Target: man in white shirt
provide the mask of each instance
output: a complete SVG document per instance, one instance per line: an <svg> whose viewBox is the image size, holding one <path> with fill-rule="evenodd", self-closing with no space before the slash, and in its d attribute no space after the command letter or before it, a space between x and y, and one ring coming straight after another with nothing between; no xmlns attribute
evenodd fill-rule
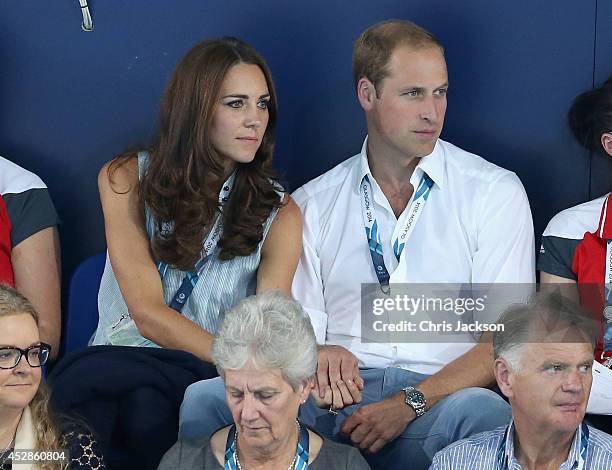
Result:
<svg viewBox="0 0 612 470"><path fill-rule="evenodd" d="M530 209L524 189L516 175L439 139L444 120L448 80L442 45L432 35L411 22L394 20L377 24L362 33L355 46L353 61L356 91L367 120L368 134L361 152L296 191L293 196L304 214L304 250L293 284L293 294L309 314L320 346L317 375L317 397L301 407L300 419L327 437L350 442L364 450L373 468L427 468L436 452L455 440L507 423L511 416L508 404L494 392L481 388L493 383L491 343L478 344L465 338L460 343L362 343L361 330L361 283L380 283L384 290L389 283L532 283L534 279L534 238ZM181 412L181 437L189 437L208 434L232 419L225 409L221 380L188 388ZM364 190L371 194L371 213L369 230L364 230ZM414 188L427 188L419 193L417 210L411 202Z"/></svg>
<svg viewBox="0 0 612 470"><path fill-rule="evenodd" d="M456 440L509 422L510 408L498 395L483 388L493 383L491 343L375 343L361 342L361 283L385 283L385 276L377 276L376 270L389 272L388 283L534 283L534 238L530 209L524 189L516 175L439 139L445 117L448 80L443 48L432 35L410 22L390 21L371 26L357 41L353 55L354 77L358 98L367 119L368 135L361 152L296 191L293 196L304 215L304 251L293 283L293 294L310 315L321 348L319 356L318 387L335 409L360 400L360 394L355 392L355 363L360 366L365 384L361 406L349 406L330 422L324 411L305 407L302 420L333 436L339 431L362 449L371 451L367 459L376 467L427 468L436 450ZM373 208L384 263L376 263L367 244L364 191L372 192ZM418 210L410 203L415 189L428 179L433 181L429 194ZM394 255L395 241L406 231L410 232L399 258Z"/></svg>

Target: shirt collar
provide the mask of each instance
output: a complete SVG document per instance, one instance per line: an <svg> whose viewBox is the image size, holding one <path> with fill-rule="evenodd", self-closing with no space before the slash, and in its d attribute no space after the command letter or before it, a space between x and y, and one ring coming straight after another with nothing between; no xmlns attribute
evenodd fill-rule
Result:
<svg viewBox="0 0 612 470"><path fill-rule="evenodd" d="M434 182L438 187L442 188L444 184L445 151L439 138L431 154L421 158L415 170L419 180L425 172ZM368 175L374 179L369 166L367 152L368 137L366 136L363 143L361 151L359 155L359 161L356 174L356 178L354 184L358 192L364 176Z"/></svg>
<svg viewBox="0 0 612 470"><path fill-rule="evenodd" d="M567 460L560 466L560 470L572 470L578 467L581 447L582 431L582 425L580 425L575 433L570 449ZM514 465L515 461L518 466L518 460L516 460L514 453L514 436L515 428L513 419L510 423L508 431L505 437L506 443L505 447L506 451L507 460L510 470Z"/></svg>

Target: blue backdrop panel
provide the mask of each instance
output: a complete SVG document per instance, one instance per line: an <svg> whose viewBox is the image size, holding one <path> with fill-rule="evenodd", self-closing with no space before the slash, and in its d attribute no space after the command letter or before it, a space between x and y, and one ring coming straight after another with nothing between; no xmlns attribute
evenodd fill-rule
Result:
<svg viewBox="0 0 612 470"><path fill-rule="evenodd" d="M557 0L551 10L550 3L521 0L510 2L431 0L329 1L293 2L270 0L264 2L183 0L179 2L144 0L91 0L95 31L83 33L77 0L57 2L3 2L0 6L0 100L0 154L36 172L47 181L64 222L61 230L65 275L69 274L79 260L104 248L103 220L98 201L96 175L102 164L130 144L150 142L154 131L159 98L174 65L192 44L205 37L232 34L251 42L269 61L279 90L280 116L276 163L293 188L359 151L365 130L364 119L354 95L351 73L351 46L361 31L373 22L392 17L412 19L434 32L445 44L451 82L446 127L442 137L517 172L528 190L538 233L556 211L589 198L589 162L568 134L564 117L573 95L592 85L595 17L595 0Z"/></svg>
<svg viewBox="0 0 612 470"><path fill-rule="evenodd" d="M595 63L594 84L597 86L601 85L606 79L612 75L612 30L610 26L612 19L612 2L605 0L598 0L597 5L596 38ZM612 190L612 158L606 157L599 154L594 154L591 158L591 194L592 198L600 196Z"/></svg>

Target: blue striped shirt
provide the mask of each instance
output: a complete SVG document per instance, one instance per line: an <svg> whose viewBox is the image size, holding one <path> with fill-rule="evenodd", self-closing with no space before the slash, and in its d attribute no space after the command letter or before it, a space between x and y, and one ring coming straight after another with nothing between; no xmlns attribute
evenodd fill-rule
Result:
<svg viewBox="0 0 612 470"><path fill-rule="evenodd" d="M218 248L213 254L201 273L200 278L180 313L204 329L215 334L225 313L245 297L255 294L257 270L259 266L263 244L278 210L273 209L263 226L263 238L253 253L247 256L238 256L230 260L222 261L218 258ZM95 345L108 344L126 346L157 347L155 343L143 337L128 312L128 308L122 295L107 252L106 264L100 285L98 297L99 320L97 329L91 343ZM188 273L169 266L162 279L162 286L165 302L169 305L185 277ZM156 235L158 228L157 224L149 210L145 206L146 226L147 234L150 240ZM142 151L138 156L139 178L143 177L148 161L148 154ZM279 187L279 198L283 197Z"/></svg>
<svg viewBox="0 0 612 470"><path fill-rule="evenodd" d="M506 438L506 451L508 455L509 470L522 470L522 467L514 455L514 426L512 422L510 432L506 434L507 427L501 427L491 431L482 432L471 437L455 442L437 453L434 457L430 470L491 470L499 468L497 454L502 443ZM612 469L612 436L593 428L589 426L589 437L586 461L584 470L607 470ZM573 470L578 468L580 448L580 430L578 430L573 440L567 460L560 466L558 470Z"/></svg>

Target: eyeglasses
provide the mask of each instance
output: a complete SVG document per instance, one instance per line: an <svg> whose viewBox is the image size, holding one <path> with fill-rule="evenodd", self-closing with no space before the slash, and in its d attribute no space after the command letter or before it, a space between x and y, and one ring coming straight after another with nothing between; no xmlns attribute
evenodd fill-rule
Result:
<svg viewBox="0 0 612 470"><path fill-rule="evenodd" d="M50 354L51 346L45 343L41 343L38 345L31 346L25 350L15 347L6 347L0 348L0 369L13 369L18 365L23 355L31 367L40 367L46 364Z"/></svg>

